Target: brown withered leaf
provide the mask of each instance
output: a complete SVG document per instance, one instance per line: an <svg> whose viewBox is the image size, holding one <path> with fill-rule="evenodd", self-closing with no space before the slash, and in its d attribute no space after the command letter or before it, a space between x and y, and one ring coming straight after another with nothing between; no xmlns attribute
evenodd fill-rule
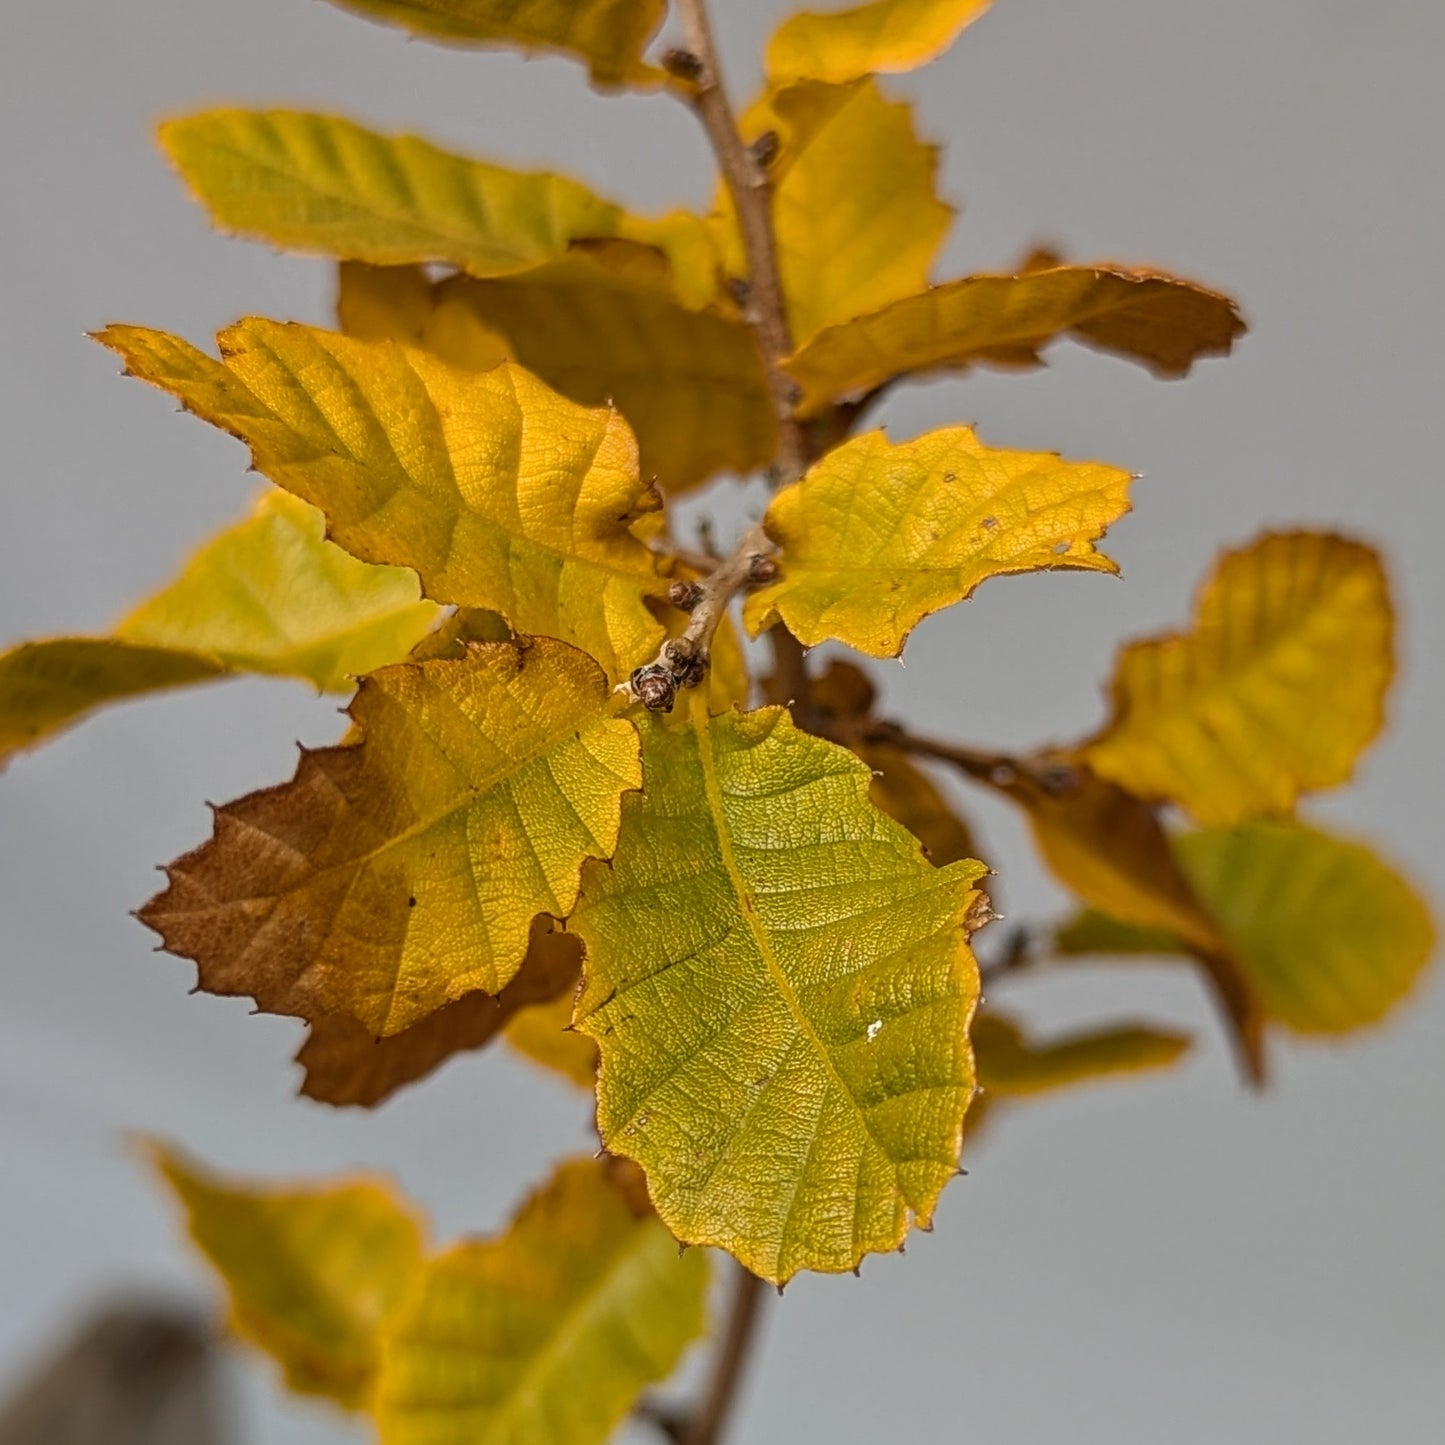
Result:
<svg viewBox="0 0 1445 1445"><path fill-rule="evenodd" d="M532 1006L567 997L580 976L581 946L575 937L560 930L554 919L542 914L533 923L529 951L517 975L497 994L471 992L391 1037L378 1038L348 1014L326 1014L314 1021L295 1061L306 1071L300 1092L309 1098L339 1106L374 1107L403 1087L425 1078L456 1053L479 1049L503 1032L511 1019Z"/></svg>

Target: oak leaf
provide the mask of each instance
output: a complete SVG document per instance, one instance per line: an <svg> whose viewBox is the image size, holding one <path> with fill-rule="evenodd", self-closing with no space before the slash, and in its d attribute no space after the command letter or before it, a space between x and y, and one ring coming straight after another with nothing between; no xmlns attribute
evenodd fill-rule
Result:
<svg viewBox="0 0 1445 1445"><path fill-rule="evenodd" d="M589 867L572 925L587 948L575 1025L601 1049L597 1122L607 1148L641 1163L658 1213L682 1241L726 1247L754 1272L780 1283L801 1269L840 1271L856 1267L865 1253L899 1247L913 1218L926 1226L943 1186L955 1170L974 1075L966 1030L977 998L977 971L963 930L983 865L930 866L909 834L867 802L868 769L847 751L796 729L781 707L708 720L696 705L687 719L643 719L645 792L629 799L613 864Z"/></svg>
<svg viewBox="0 0 1445 1445"><path fill-rule="evenodd" d="M771 83L776 86L807 79L837 84L851 81L873 73L903 71L925 64L946 50L960 32L986 10L991 0L871 0L867 3L839 11L798 13L783 21L766 48L765 65Z"/></svg>
<svg viewBox="0 0 1445 1445"><path fill-rule="evenodd" d="M1261 815L1289 813L1302 792L1338 785L1351 777L1357 757L1383 726L1385 696L1393 674L1393 613L1384 570L1373 548L1334 535L1297 532L1267 535L1244 549L1225 554L1199 594L1190 631L1130 644L1118 658L1112 685L1112 716L1100 734L1082 747L1093 770L1144 797L1178 803L1203 824L1227 825Z"/></svg>
<svg viewBox="0 0 1445 1445"><path fill-rule="evenodd" d="M156 1143L149 1148L155 1166L186 1210L190 1235L222 1279L229 1299L231 1324L236 1333L265 1350L282 1366L287 1384L299 1392L324 1395L351 1409L367 1403L378 1365L378 1333L385 1319L398 1307L421 1263L424 1241L422 1224L385 1181L359 1178L320 1186L276 1187L222 1179L173 1150Z"/></svg>
<svg viewBox="0 0 1445 1445"><path fill-rule="evenodd" d="M169 884L139 915L172 952L197 961L200 987L213 993L250 995L264 1011L298 1015L349 1014L378 1037L396 1034L470 991L497 994L516 976L527 954L530 924L538 912L565 918L575 902L583 859L610 856L616 844L621 795L641 784L637 736L630 721L614 716L605 678L593 661L563 643L540 638L522 642L472 645L463 659L399 664L366 677L349 709L354 732L341 746L303 753L294 780L217 809L214 838L167 869Z"/></svg>
<svg viewBox="0 0 1445 1445"><path fill-rule="evenodd" d="M644 1387L669 1375L685 1349L703 1330L709 1259L699 1250L680 1255L675 1241L655 1216L618 1182L609 1162L570 1160L524 1205L506 1232L498 1238L460 1243L427 1263L407 1304L386 1329L374 1408L382 1445L469 1445L473 1442L546 1442L550 1445L600 1445L628 1413Z"/></svg>
<svg viewBox="0 0 1445 1445"><path fill-rule="evenodd" d="M751 330L735 315L687 308L677 294L665 260L656 250L623 240L580 243L558 260L514 276L489 280L456 276L432 285L417 271L383 270L352 264L341 267L338 312L344 331L364 339L394 339L423 347L455 365L487 369L507 355L574 402L588 406L615 405L637 435L642 476L657 479L669 493L685 490L721 472L748 472L763 466L776 451L776 428L763 367Z"/></svg>
<svg viewBox="0 0 1445 1445"><path fill-rule="evenodd" d="M823 330L786 361L785 368L802 390L799 410L808 415L838 397L866 393L899 377L982 364L1022 367L1042 365L1041 348L1066 337L1140 363L1164 378L1183 376L1200 357L1227 354L1246 326L1229 297L1154 270L1098 265L1051 265L1011 275L974 275L939 285Z"/></svg>
<svg viewBox="0 0 1445 1445"><path fill-rule="evenodd" d="M640 522L662 505L659 495L638 479L636 441L617 412L579 408L510 362L480 376L388 342L368 343L301 325L247 319L220 333L220 362L167 333L113 325L97 337L122 355L130 372L176 395L188 408L249 444L258 470L327 514L329 537L361 560L413 567L433 601L495 610L517 631L558 637L590 652L618 682L655 651L663 631L647 608L643 594L662 590L655 555L637 533Z"/></svg>
<svg viewBox="0 0 1445 1445"><path fill-rule="evenodd" d="M667 0L331 0L340 7L440 42L460 45L520 47L526 54L556 51L587 63L593 83L604 90L626 87L654 88L665 80L662 72L642 61L642 54L663 19Z"/></svg>
<svg viewBox="0 0 1445 1445"><path fill-rule="evenodd" d="M1129 474L1097 462L1066 462L1056 455L1002 450L984 446L969 427L945 428L895 447L880 430L852 439L825 456L797 483L776 494L764 522L781 551L781 577L748 597L743 618L754 637L780 619L805 646L834 638L876 657L896 656L912 628L928 614L963 599L989 577L1050 567L1116 572L1117 566L1092 545L1128 508Z"/></svg>
<svg viewBox="0 0 1445 1445"><path fill-rule="evenodd" d="M121 619L108 638L62 637L24 644L0 657L0 755L40 740L104 704L241 671L300 677L325 690L349 690L356 675L401 659L437 621L437 606L420 600L416 575L405 569L366 565L324 539L322 515L300 500L268 488L249 517L215 536L193 554L178 577Z"/></svg>
<svg viewBox="0 0 1445 1445"><path fill-rule="evenodd" d="M374 1107L400 1089L427 1076L455 1054L484 1047L520 1017L557 1001L565 1007L568 1020L580 972L581 946L575 937L557 929L555 921L543 915L533 921L528 951L518 973L497 994L471 991L399 1032L380 1039L349 1014L325 1014L314 1020L296 1060L305 1070L301 1094L332 1105Z"/></svg>

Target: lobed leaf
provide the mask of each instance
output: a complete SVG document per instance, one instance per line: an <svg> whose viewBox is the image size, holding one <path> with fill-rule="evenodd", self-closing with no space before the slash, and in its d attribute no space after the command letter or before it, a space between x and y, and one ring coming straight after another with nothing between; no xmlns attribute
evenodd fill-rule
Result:
<svg viewBox="0 0 1445 1445"><path fill-rule="evenodd" d="M1062 461L1057 455L988 449L968 427L957 426L895 446L879 431L852 439L825 456L801 481L775 496L764 523L781 550L781 578L748 597L743 618L754 637L780 619L805 646L834 638L876 657L896 656L911 630L925 615L964 599L988 577L1046 568L1072 568L1116 572L1118 567L1092 544L1128 507L1129 474L1103 464Z"/></svg>
<svg viewBox="0 0 1445 1445"><path fill-rule="evenodd" d="M471 1445L475 1442L546 1442L550 1445L593 1445L604 1440L628 1413L644 1387L670 1374L685 1348L702 1333L709 1261L699 1250L680 1256L674 1240L653 1214L616 1181L607 1163L576 1159L562 1164L548 1184L528 1201L502 1237L459 1244L428 1263L408 1304L386 1331L375 1409L382 1445Z"/></svg>
<svg viewBox="0 0 1445 1445"><path fill-rule="evenodd" d="M820 331L784 365L802 391L800 410L813 413L837 397L865 393L900 377L985 364L1019 367L1042 365L1041 348L1066 337L1141 363L1163 378L1183 376L1200 357L1227 354L1246 327L1231 299L1190 282L1148 269L1054 264L1012 275L974 275L940 285Z"/></svg>
<svg viewBox="0 0 1445 1445"><path fill-rule="evenodd" d="M153 1144L149 1149L156 1168L186 1210L191 1237L218 1273L228 1295L232 1329L278 1361L292 1390L327 1396L349 1408L361 1408L367 1401L378 1365L378 1331L400 1302L423 1258L423 1226L385 1182L363 1178L322 1186L279 1188L222 1179L163 1145Z"/></svg>
<svg viewBox="0 0 1445 1445"><path fill-rule="evenodd" d="M870 78L837 87L808 81L771 92L742 118L745 137L752 141L770 129L780 135L780 150L769 168L778 259L795 344L803 344L825 328L875 310L923 289L953 213L935 194L937 150L916 138L908 106L886 100ZM724 193L719 202L723 219L720 236L729 275L747 274L730 200Z"/></svg>
<svg viewBox="0 0 1445 1445"><path fill-rule="evenodd" d="M431 1074L456 1053L482 1048L522 1016L556 1001L565 1006L569 1019L573 994L580 975L581 945L573 936L557 930L555 921L543 915L533 920L527 953L516 975L498 993L470 992L389 1037L379 1038L349 1014L323 1014L312 1022L296 1060L305 1070L301 1094L332 1105L374 1107L398 1090Z"/></svg>
<svg viewBox="0 0 1445 1445"><path fill-rule="evenodd" d="M986 10L991 0L875 0L843 11L797 13L784 21L770 40L764 60L771 85L780 86L803 79L844 84L873 73L908 70L931 61L949 47L960 32Z"/></svg>
<svg viewBox="0 0 1445 1445"><path fill-rule="evenodd" d="M511 363L479 376L390 343L367 343L305 326L250 318L220 333L220 362L162 332L112 325L97 338L123 355L130 372L170 392L202 417L248 443L258 470L326 513L331 538L363 561L412 566L432 600L497 611L516 631L558 637L590 652L619 680L654 652L663 635L643 596L660 589L656 558L637 532L644 519L662 505L657 492L638 481L636 444L616 412L578 408Z"/></svg>
<svg viewBox="0 0 1445 1445"><path fill-rule="evenodd" d="M1042 1043L1030 1038L1014 1020L990 1011L974 1021L973 1036L980 1084L986 1096L1007 1098L1029 1096L1108 1078L1172 1067L1188 1050L1191 1042L1188 1036L1142 1024L1119 1025L1074 1033Z"/></svg>
<svg viewBox="0 0 1445 1445"><path fill-rule="evenodd" d="M264 1011L302 1016L349 1013L377 1037L396 1034L474 989L496 995L516 977L528 952L530 924L538 912L565 918L574 905L583 858L611 856L617 840L621 794L641 784L637 737L631 722L611 715L606 679L592 661L565 644L541 637L518 643L473 644L462 659L399 664L365 678L350 708L353 735L339 747L303 752L294 780L218 809L213 840L170 866L168 887L141 910L140 919L160 934L168 951L196 960L202 990L251 996Z"/></svg>
<svg viewBox="0 0 1445 1445"><path fill-rule="evenodd" d="M403 658L437 621L438 608L420 599L416 575L406 569L365 565L324 539L321 514L296 498L267 489L248 518L218 534L194 553L179 576L123 619L108 638L57 638L24 644L0 657L0 755L39 741L107 703L242 671L300 677L325 690L347 690L357 674Z"/></svg>
<svg viewBox="0 0 1445 1445"><path fill-rule="evenodd" d="M963 931L983 865L929 866L911 835L867 803L868 770L847 751L797 730L781 707L709 720L696 707L687 721L643 720L645 792L628 800L615 860L588 869L573 925L587 948L575 1026L600 1046L598 1124L607 1148L641 1163L658 1213L680 1240L725 1247L756 1273L780 1283L802 1268L837 1272L855 1267L867 1252L897 1248L914 1218L926 1225L943 1186L956 1169L964 1114L974 1088L967 1028L977 996L977 971Z"/></svg>
<svg viewBox="0 0 1445 1445"><path fill-rule="evenodd" d="M1260 815L1289 813L1302 791L1335 786L1351 777L1357 757L1382 728L1385 695L1393 674L1393 614L1384 569L1374 549L1334 535L1300 532L1270 535L1223 557L1198 597L1192 630L1131 644L1119 656L1112 685L1112 719L1082 750L1093 769L1143 797L1179 803L1201 823L1227 825Z"/></svg>
<svg viewBox="0 0 1445 1445"><path fill-rule="evenodd" d="M660 480L669 493L688 489L723 471L746 472L762 467L776 451L776 427L760 357L750 330L736 315L688 309L679 298L664 258L653 249L624 240L577 244L562 258L518 275L487 281L457 276L432 285L420 271L342 265L338 311L343 331L367 340L391 339L422 347L454 365L487 369L509 356L575 403L617 406L637 437L642 475Z"/></svg>
<svg viewBox="0 0 1445 1445"><path fill-rule="evenodd" d="M520 47L526 52L557 52L585 61L598 88L654 87L662 83L664 74L642 61L642 54L663 19L667 0L331 0L340 7L446 44Z"/></svg>

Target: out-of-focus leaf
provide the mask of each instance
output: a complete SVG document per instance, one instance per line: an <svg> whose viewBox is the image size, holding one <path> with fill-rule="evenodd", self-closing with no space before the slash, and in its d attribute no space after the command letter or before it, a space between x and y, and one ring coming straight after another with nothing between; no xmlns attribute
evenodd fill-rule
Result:
<svg viewBox="0 0 1445 1445"><path fill-rule="evenodd" d="M642 60L642 54L663 19L667 0L331 0L344 8L440 42L461 45L518 46L527 54L556 51L587 63L593 83L604 90L625 87L654 88L665 79L662 73Z"/></svg>
<svg viewBox="0 0 1445 1445"><path fill-rule="evenodd" d="M388 342L367 343L305 326L251 319L220 333L220 362L165 333L127 326L110 326L98 338L123 356L130 372L176 395L188 408L247 442L262 473L326 512L333 540L364 561L412 566L430 599L498 611L516 631L563 638L591 653L619 680L654 652L663 635L643 596L660 589L655 556L634 528L662 504L656 491L638 480L636 444L624 420L613 411L580 409L510 362L480 376Z"/></svg>
<svg viewBox="0 0 1445 1445"><path fill-rule="evenodd" d="M641 473L675 493L723 471L748 472L765 464L776 451L776 428L762 365L752 334L738 317L683 306L660 252L626 241L604 241L575 246L561 259L518 275L489 281L457 276L431 286L418 271L342 265L338 311L344 331L366 340L392 339L423 347L455 365L487 370L508 355L574 402L589 406L616 405L638 438Z"/></svg>
<svg viewBox="0 0 1445 1445"><path fill-rule="evenodd" d="M291 250L383 264L447 262L475 275L492 276L525 269L561 255L574 238L616 235L625 223L623 209L569 178L547 173L525 173L448 153L415 136L383 136L340 117L298 112L219 109L168 121L158 130L161 145L218 228Z"/></svg>
<svg viewBox="0 0 1445 1445"><path fill-rule="evenodd" d="M836 397L866 392L897 377L986 363L1020 368L1042 364L1040 349L1065 336L1141 363L1161 377L1183 376L1200 357L1227 354L1246 326L1230 298L1184 280L1146 269L1093 265L1057 265L1013 275L975 275L934 287L820 332L787 361L786 369L803 390L802 411L814 411Z"/></svg>
<svg viewBox="0 0 1445 1445"><path fill-rule="evenodd" d="M23 643L0 655L0 767L15 752L35 744L78 720L100 705L183 686L224 675L226 669L214 659L112 638L61 637Z"/></svg>
<svg viewBox="0 0 1445 1445"><path fill-rule="evenodd" d="M769 130L777 132L782 145L770 168L778 257L795 346L804 344L824 328L880 308L923 289L953 212L935 195L936 148L917 139L908 106L886 100L870 78L839 86L808 81L774 92L749 110L741 125L750 140ZM746 269L730 201L723 195L721 239L728 274L744 276Z"/></svg>
<svg viewBox="0 0 1445 1445"><path fill-rule="evenodd" d="M543 915L533 921L528 952L516 976L496 994L470 992L396 1034L380 1039L348 1014L328 1014L315 1019L296 1060L306 1070L300 1093L329 1104L374 1107L399 1089L426 1077L454 1054L484 1047L516 1017L556 1000L565 1006L569 1018L581 960L581 944L571 935L558 931L553 920Z"/></svg>
<svg viewBox="0 0 1445 1445"><path fill-rule="evenodd" d="M191 1237L219 1274L228 1294L233 1329L277 1359L292 1390L328 1396L346 1407L360 1408L367 1400L378 1365L378 1330L399 1304L421 1264L424 1242L422 1224L385 1181L358 1179L317 1186L285 1188L222 1179L158 1143L150 1148L156 1167L185 1208Z"/></svg>
<svg viewBox="0 0 1445 1445"><path fill-rule="evenodd" d="M675 1241L655 1216L614 1180L608 1163L575 1159L562 1165L549 1183L526 1203L504 1236L459 1244L428 1263L408 1303L385 1332L375 1409L382 1445L473 1445L482 1442L599 1445L625 1417L644 1387L670 1374L688 1344L702 1334L709 1259L699 1250L679 1256Z"/></svg>
<svg viewBox="0 0 1445 1445"><path fill-rule="evenodd" d="M658 1213L681 1240L725 1247L756 1273L781 1283L802 1268L837 1272L901 1243L913 1217L925 1224L957 1163L963 1116L974 1087L967 1028L977 995L977 971L963 931L983 865L929 866L911 835L867 802L868 770L849 752L796 729L782 707L711 719L695 703L687 719L643 719L645 793L628 799L615 860L585 871L583 898L571 922L587 947L577 1025L601 1050L598 1121L606 1147L643 1165Z"/></svg>
<svg viewBox="0 0 1445 1445"><path fill-rule="evenodd" d="M797 13L784 21L768 44L765 63L771 84L779 86L802 79L843 84L875 72L905 71L926 63L942 53L963 29L986 10L991 0L875 0L843 11Z"/></svg>
<svg viewBox="0 0 1445 1445"><path fill-rule="evenodd" d="M583 1089L595 1089L598 1063L598 1050L594 1041L571 1028L574 999L570 991L552 1001L520 1010L508 1023L505 1030L506 1040L515 1050L531 1061L554 1072Z"/></svg>
<svg viewBox="0 0 1445 1445"><path fill-rule="evenodd" d="M1083 751L1094 770L1141 796L1178 803L1203 824L1226 825L1261 815L1289 813L1303 791L1333 786L1349 779L1358 756L1381 729L1385 695L1393 674L1393 615L1385 573L1373 548L1332 535L1302 532L1266 535L1248 548L1225 554L1197 600L1192 630L1132 644L1120 654L1112 686L1112 718Z"/></svg>
<svg viewBox="0 0 1445 1445"><path fill-rule="evenodd" d="M169 886L139 913L172 952L198 962L200 987L213 993L250 995L264 1011L298 1015L349 1014L377 1036L396 1034L472 990L496 995L516 976L528 951L530 923L538 912L565 918L574 905L583 858L611 856L616 842L622 793L641 784L637 736L629 720L611 716L607 681L593 662L565 644L539 637L521 644L474 644L463 659L396 665L365 678L350 709L353 733L340 747L303 752L294 780L218 809L213 840L169 867Z"/></svg>
<svg viewBox="0 0 1445 1445"><path fill-rule="evenodd" d="M1100 954L1123 955L1141 954L1156 955L1187 954L1188 948L1177 935L1164 928L1147 928L1127 923L1098 909L1086 908L1054 930L1052 942L1056 952L1066 956Z"/></svg>
<svg viewBox="0 0 1445 1445"><path fill-rule="evenodd" d="M781 549L779 580L752 593L745 606L744 619L754 637L780 619L805 646L835 638L878 658L899 654L911 629L927 614L964 599L988 577L1046 568L1069 568L1116 572L1118 567L1092 545L1128 508L1129 474L1095 462L1066 462L1056 455L987 448L967 426L937 431L895 447L880 430L857 437L828 454L799 482L776 495L765 518L768 533Z"/></svg>
<svg viewBox="0 0 1445 1445"><path fill-rule="evenodd" d="M437 621L437 606L420 600L416 575L408 570L363 564L323 538L322 515L287 493L268 490L248 518L220 533L191 556L180 576L121 620L109 638L56 638L25 644L0 657L0 755L38 741L106 703L241 671L300 677L326 690L346 690L357 675L403 658Z"/></svg>
<svg viewBox="0 0 1445 1445"><path fill-rule="evenodd" d="M1142 1024L1129 1024L1073 1033L1044 1042L1033 1040L1012 1020L990 1011L977 1016L973 1030L979 1081L987 1096L1015 1097L1049 1092L1111 1077L1171 1067L1187 1052L1191 1042L1188 1036Z"/></svg>

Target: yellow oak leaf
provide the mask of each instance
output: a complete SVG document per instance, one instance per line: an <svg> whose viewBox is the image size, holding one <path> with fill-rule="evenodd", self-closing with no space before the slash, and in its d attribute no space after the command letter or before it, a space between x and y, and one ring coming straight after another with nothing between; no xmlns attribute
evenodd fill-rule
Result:
<svg viewBox="0 0 1445 1445"><path fill-rule="evenodd" d="M220 362L167 333L112 325L97 338L123 355L129 371L177 396L188 408L249 444L257 469L326 513L330 538L362 561L405 565L419 573L428 598L499 612L516 631L559 637L590 652L617 682L653 654L663 634L643 595L661 590L656 557L635 529L662 500L638 479L636 441L617 412L579 408L510 362L480 375L388 342L369 343L300 325L248 319L220 333Z"/></svg>
<svg viewBox="0 0 1445 1445"><path fill-rule="evenodd" d="M465 1442L545 1442L549 1445L600 1445L624 1419L645 1387L667 1376L703 1328L710 1261L701 1250L680 1255L673 1238L637 1194L616 1178L616 1163L570 1159L525 1204L506 1232L497 1238L460 1243L427 1262L412 1296L385 1332L374 1410L382 1445L461 1445Z"/></svg>
<svg viewBox="0 0 1445 1445"><path fill-rule="evenodd" d="M825 328L878 309L923 289L954 212L934 194L938 152L915 135L909 106L885 99L871 78L840 86L807 81L770 93L742 118L745 136L751 140L770 130L780 135L780 150L769 168L779 266L795 345L801 345ZM728 274L741 277L747 271L729 198L720 196L720 241Z"/></svg>
<svg viewBox="0 0 1445 1445"><path fill-rule="evenodd" d="M509 1020L505 1032L506 1041L522 1056L562 1077L579 1087L590 1091L595 1088L598 1063L598 1049L594 1041L571 1027L574 999L570 991L553 1000L522 1009Z"/></svg>
<svg viewBox="0 0 1445 1445"><path fill-rule="evenodd" d="M768 463L776 449L776 428L761 360L752 333L738 316L687 308L677 296L665 258L654 249L623 240L576 244L564 257L518 275L490 280L456 276L432 285L419 272L342 265L338 311L343 330L365 339L392 339L423 347L455 365L487 369L508 355L567 398L586 406L615 405L637 436L642 476L656 480L670 493L685 490L721 472L750 472Z"/></svg>
<svg viewBox="0 0 1445 1445"><path fill-rule="evenodd" d="M424 1227L385 1181L359 1178L318 1186L278 1187L220 1178L165 1145L153 1144L148 1149L155 1166L186 1211L191 1237L218 1273L229 1297L231 1325L237 1334L266 1351L281 1365L288 1386L299 1392L324 1395L351 1409L366 1405L378 1366L378 1331L406 1293L422 1263Z"/></svg>
<svg viewBox="0 0 1445 1445"><path fill-rule="evenodd" d="M0 656L0 755L41 740L106 703L237 672L254 672L304 678L324 690L347 691L357 675L402 658L435 625L440 609L420 599L416 575L407 569L366 565L324 539L322 514L297 498L268 488L247 518L221 532L193 553L179 576L120 620L108 638L57 638L28 643Z"/></svg>
<svg viewBox="0 0 1445 1445"><path fill-rule="evenodd" d="M868 392L898 377L987 363L1012 367L1041 365L1040 349L1065 336L1145 365L1158 376L1182 377L1199 357L1227 354L1246 326L1230 298L1187 281L1148 269L1056 264L1011 275L975 275L943 284L821 331L784 364L803 392L799 410L808 415L839 397Z"/></svg>
<svg viewBox="0 0 1445 1445"><path fill-rule="evenodd" d="M990 0L875 0L852 8L821 13L803 12L785 19L766 47L765 66L771 83L778 86L804 79L843 84L872 73L908 70L929 62L949 47L960 32L987 10Z"/></svg>
<svg viewBox="0 0 1445 1445"><path fill-rule="evenodd" d="M880 430L852 439L825 456L801 481L776 494L765 519L768 533L781 549L779 579L749 596L743 617L753 637L780 619L805 646L834 638L876 657L896 656L912 628L928 614L964 599L988 577L1041 569L1068 568L1116 572L1118 567L1092 545L1128 508L1129 474L1097 462L1066 462L1057 456L984 447L969 427L943 429L895 447Z"/></svg>
<svg viewBox="0 0 1445 1445"><path fill-rule="evenodd" d="M642 60L642 54L663 19L667 0L331 0L341 7L439 42L467 46L516 46L528 54L554 51L586 62L594 84L601 89L653 88L662 83L665 75Z"/></svg>
<svg viewBox="0 0 1445 1445"><path fill-rule="evenodd" d="M349 1013L377 1037L396 1034L468 992L499 993L517 975L528 952L530 925L538 912L564 918L574 906L583 859L610 857L616 845L621 795L641 785L637 735L631 722L615 716L604 676L589 658L561 642L539 638L516 643L472 644L462 659L399 664L366 677L350 707L353 732L341 746L303 753L294 780L217 809L213 840L168 867L169 885L138 914L172 952L197 961L200 987L213 993L250 995L262 1010L311 1018L330 1013Z"/></svg>
<svg viewBox="0 0 1445 1445"><path fill-rule="evenodd" d="M166 121L159 129L160 144L219 229L292 250L380 264L447 263L480 277L509 274L557 258L578 238L629 235L674 254L691 296L709 299L705 266L710 245L703 220L675 213L659 218L639 218L566 176L518 171L449 153L418 137L381 135L340 117L304 112L221 109Z"/></svg>
<svg viewBox="0 0 1445 1445"><path fill-rule="evenodd" d="M1120 653L1112 685L1112 718L1081 751L1095 771L1143 797L1178 803L1203 824L1226 825L1262 815L1289 813L1301 793L1348 781L1359 755L1383 726L1385 696L1393 675L1393 613L1385 574L1378 555L1368 546L1333 535L1300 532L1269 535L1222 558L1197 599L1191 630L1135 643Z"/></svg>
<svg viewBox="0 0 1445 1445"><path fill-rule="evenodd" d="M1142 1024L1127 1024L1076 1032L1042 1042L1030 1038L1013 1019L991 1012L981 1013L974 1022L973 1035L980 1085L988 1097L1011 1098L1050 1092L1097 1080L1171 1067L1188 1051L1191 1041L1188 1036Z"/></svg>
<svg viewBox="0 0 1445 1445"><path fill-rule="evenodd" d="M898 1248L912 1220L927 1225L941 1190L955 1170L974 1075L966 1030L977 998L977 970L964 933L983 865L929 866L911 835L867 802L868 769L849 752L796 729L782 707L709 719L695 702L687 718L643 720L645 791L628 799L614 863L586 869L582 899L571 923L587 949L575 1025L600 1046L598 1122L606 1147L641 1164L661 1219L681 1240L727 1248L755 1273L781 1283L801 1269L839 1271L855 1268L865 1253Z"/></svg>
<svg viewBox="0 0 1445 1445"><path fill-rule="evenodd" d="M510 1022L555 1000L564 1005L569 1017L580 972L581 946L574 936L558 931L554 921L543 914L533 921L528 952L516 976L495 995L474 990L397 1033L380 1039L349 1014L325 1014L314 1020L295 1061L305 1069L301 1094L337 1106L375 1107L398 1090L425 1077L457 1053L481 1048L507 1029Z"/></svg>

